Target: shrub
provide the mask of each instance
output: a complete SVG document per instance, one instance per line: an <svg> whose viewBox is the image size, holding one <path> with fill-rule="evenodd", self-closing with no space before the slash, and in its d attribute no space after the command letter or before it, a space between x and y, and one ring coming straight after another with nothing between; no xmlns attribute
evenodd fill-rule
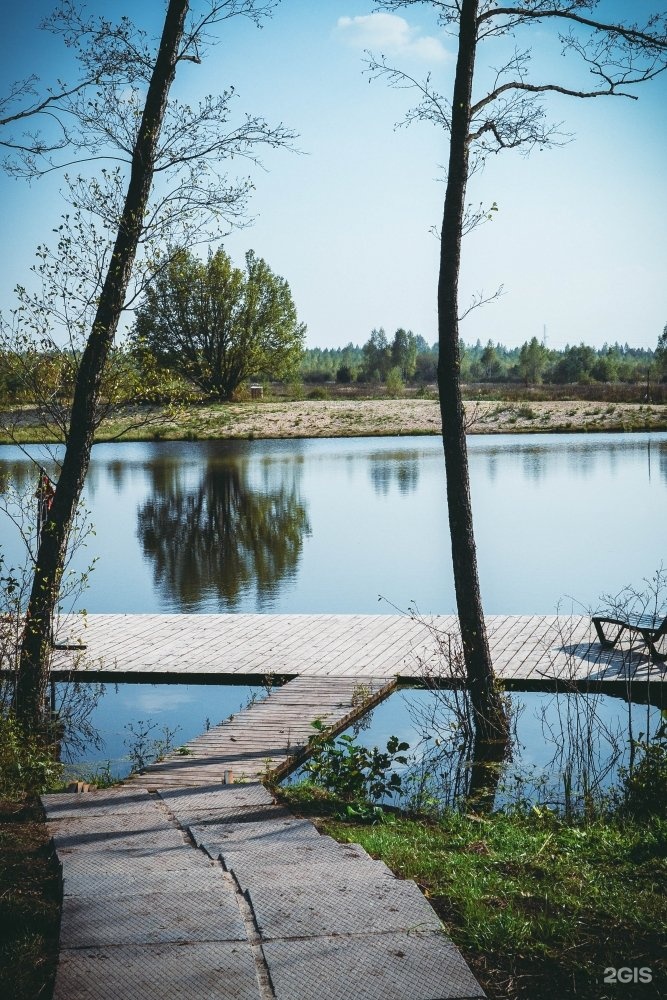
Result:
<svg viewBox="0 0 667 1000"><path fill-rule="evenodd" d="M639 760L631 770L622 771L623 785L623 793L622 812L635 818L642 819L654 816L667 819L667 743L663 740L653 742L636 742L634 745L641 755Z"/></svg>
<svg viewBox="0 0 667 1000"><path fill-rule="evenodd" d="M248 383L240 383L234 390L231 396L231 401L237 403L250 401L251 397L250 389Z"/></svg>
<svg viewBox="0 0 667 1000"><path fill-rule="evenodd" d="M47 745L37 737L26 734L12 714L0 715L0 796L10 799L17 799L24 793L37 794L46 790L54 785L62 775L62 766L58 760L55 747Z"/></svg>
<svg viewBox="0 0 667 1000"><path fill-rule="evenodd" d="M404 388L404 383L401 374L401 369L398 366L394 367L388 372L386 380L386 390L388 395L402 395Z"/></svg>
<svg viewBox="0 0 667 1000"><path fill-rule="evenodd" d="M329 399L329 393L327 389L323 387L317 387L309 392L307 398L310 400L325 400Z"/></svg>
<svg viewBox="0 0 667 1000"><path fill-rule="evenodd" d="M345 734L337 739L327 733L323 723L317 719L312 725L316 731L309 741L311 756L303 768L311 781L340 797L352 801L375 802L386 796L401 791L401 777L391 769L395 763L405 764L408 760L401 754L410 747L393 735L387 742L385 753L374 747L370 749L356 743L354 737Z"/></svg>

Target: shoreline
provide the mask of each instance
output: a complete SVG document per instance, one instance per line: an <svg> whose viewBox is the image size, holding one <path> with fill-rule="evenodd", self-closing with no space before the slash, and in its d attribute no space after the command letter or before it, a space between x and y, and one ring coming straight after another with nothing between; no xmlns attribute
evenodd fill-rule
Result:
<svg viewBox="0 0 667 1000"><path fill-rule="evenodd" d="M441 433L439 405L435 399L401 399L265 401L260 402L201 404L168 408L155 405L131 407L102 422L94 441L172 441L330 438L437 435ZM464 402L468 434L615 433L667 430L667 406L663 404L613 403L573 400L514 402L484 400ZM58 443L58 437L41 427L35 407L23 407L0 414L0 444L35 444Z"/></svg>

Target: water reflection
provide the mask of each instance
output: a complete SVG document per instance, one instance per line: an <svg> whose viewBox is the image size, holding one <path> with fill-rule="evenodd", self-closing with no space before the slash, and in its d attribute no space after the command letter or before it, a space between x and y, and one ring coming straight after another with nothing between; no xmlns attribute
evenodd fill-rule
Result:
<svg viewBox="0 0 667 1000"><path fill-rule="evenodd" d="M84 498L97 534L75 558L73 568L82 572L99 557L83 602L91 613L171 612L189 607L200 612L270 610L279 613L377 613L378 593L389 599L382 612L416 603L423 611L447 614L456 609L446 511L444 465L439 438L403 438L233 442L139 442L95 445ZM471 436L468 442L482 592L488 614L550 614L568 594L583 606L597 606L601 592L615 592L650 575L667 553L667 522L664 511L667 482L667 434ZM17 448L0 448L0 483L12 478L25 494L24 508L34 520L35 464ZM8 517L0 516L0 543L9 565L19 565L24 557L23 542ZM259 524L253 536L249 506L270 507L273 502L277 524ZM230 538L239 532L239 578L234 585ZM28 449L51 475L57 473L44 448ZM216 461L226 482L208 484ZM632 538L621 528L633 511ZM261 576L256 585L247 575L255 564ZM204 528L207 537L196 538L195 524ZM191 583L183 578L187 566L193 571Z"/></svg>
<svg viewBox="0 0 667 1000"><path fill-rule="evenodd" d="M487 478L493 482L500 468L506 470L513 460L520 468L525 479L537 482L556 473L561 459L569 477L587 480L603 470L613 477L619 470L619 463L626 461L633 455L646 457L648 474L650 479L651 462L658 460L661 476L667 481L667 444L658 434L646 435L641 434L549 435L544 434L530 439L500 435L488 438L474 436L469 439L468 446L471 454L484 460Z"/></svg>
<svg viewBox="0 0 667 1000"><path fill-rule="evenodd" d="M413 450L404 451L385 451L373 453L368 456L370 480L376 493L384 496L388 495L392 486L396 486L400 494L404 495L416 490L419 482L420 469L419 464L420 455Z"/></svg>
<svg viewBox="0 0 667 1000"><path fill-rule="evenodd" d="M659 469L661 477L667 485L667 443L661 442L658 446ZM650 441L648 446L649 458L649 479L651 467L650 461L651 457L651 452Z"/></svg>
<svg viewBox="0 0 667 1000"><path fill-rule="evenodd" d="M598 692L512 692L510 704L511 734L507 744L483 747L475 742L474 728L466 723L467 697L461 690L417 689L400 691L375 708L371 727L358 735L358 742L368 747L385 745L391 734L410 744L409 764L402 772L402 793L399 805L411 811L436 813L449 808L472 808L476 811L538 805L573 817L595 811L617 801L625 770L636 764L636 739L656 743L664 738L664 719L659 706L631 702Z"/></svg>
<svg viewBox="0 0 667 1000"><path fill-rule="evenodd" d="M152 488L150 496L137 510L137 531L144 553L152 563L155 582L182 611L195 611L212 598L218 598L222 610L234 610L248 593L254 590L259 609L265 611L284 581L295 574L302 550L303 540L310 530L306 507L300 498L296 480L298 465L293 467L292 482L282 475L276 483L272 478L270 466L263 469L263 482L257 486L252 482L248 460L237 456L211 457L197 466L195 482L177 461L156 462L149 467Z"/></svg>

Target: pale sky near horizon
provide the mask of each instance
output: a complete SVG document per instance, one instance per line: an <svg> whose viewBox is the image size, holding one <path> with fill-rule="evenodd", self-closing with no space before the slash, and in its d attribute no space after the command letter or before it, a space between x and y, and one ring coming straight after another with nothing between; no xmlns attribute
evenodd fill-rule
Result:
<svg viewBox="0 0 667 1000"><path fill-rule="evenodd" d="M410 94L364 76L364 49L384 54L420 79L430 70L435 87L447 96L453 80L456 41L439 27L429 4L417 4L393 14L373 14L373 0L284 0L261 31L240 17L222 25L219 42L201 66L182 64L174 86L175 95L191 100L235 84L238 109L281 121L298 133L301 154L271 149L262 154L265 170L253 170L252 226L230 234L223 244L238 265L251 247L290 283L300 318L308 325L307 346L333 347L365 342L373 328L383 326L390 336L399 325L435 342L438 243L429 228L440 226L444 188L440 166L447 161L447 136L428 123L393 129L412 102ZM499 205L493 221L465 238L461 307L477 292L491 293L502 283L505 293L497 302L472 313L460 328L466 342L494 340L513 347L546 331L548 345L616 342L653 348L667 320L667 203L665 196L667 137L667 76L635 89L639 100L602 98L588 101L554 98L549 114L574 136L566 146L525 156L507 152L493 158L469 186L469 201ZM55 175L31 184L0 176L3 224L0 252L0 307L11 309L15 284L27 283L37 244L53 242L52 231L66 207L57 193L63 182ZM10 81L36 72L46 82L73 76L65 49L45 38L35 25L53 8L50 0L35 0L4 12L0 85L4 94ZM519 41L533 46L533 73L566 83L566 67L545 30L534 30ZM127 12L156 35L165 4L143 0L93 0L87 5L114 17ZM648 0L602 0L597 13L602 20L666 9ZM501 58L492 43L479 49L478 66L481 75Z"/></svg>

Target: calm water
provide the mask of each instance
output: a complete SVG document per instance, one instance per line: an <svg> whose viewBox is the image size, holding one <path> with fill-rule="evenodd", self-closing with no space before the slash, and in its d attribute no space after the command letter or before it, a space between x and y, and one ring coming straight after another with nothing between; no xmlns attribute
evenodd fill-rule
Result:
<svg viewBox="0 0 667 1000"><path fill-rule="evenodd" d="M414 602L424 614L454 611L454 595L444 497L445 486L441 443L438 438L409 437L265 442L127 443L96 445L86 488L86 501L95 533L73 563L80 568L97 559L89 587L79 604L92 612L206 612L227 611L363 613L391 613ZM553 613L560 602L595 605L600 597L653 574L667 554L667 434L599 435L472 436L469 440L471 479L483 599L488 613ZM34 467L18 449L0 446L0 483L10 478L29 494L35 487ZM13 525L4 516L0 522L2 547L11 562L20 559L21 547ZM33 451L50 468L43 452Z"/></svg>
<svg viewBox="0 0 667 1000"><path fill-rule="evenodd" d="M496 803L497 807L520 798L562 807L564 798L563 772L570 774L574 804L585 786L598 796L619 783L619 768L628 765L630 738L654 737L661 723L661 713L655 706L632 705L612 696L525 692L511 694L514 737L510 758L505 766ZM132 767L128 754L138 733L145 732L146 753L168 733L172 747L178 747L247 705L250 699L266 697L263 687L189 684L153 685L136 683L88 687L90 695L101 694L87 719L96 739L84 738L83 745L65 745L68 773L85 776L107 771L115 777L125 777ZM450 693L403 688L377 707L365 719L361 731L348 730L362 745L384 747L392 734L410 744L408 768L396 767L404 775L405 801L419 790L419 777L428 774L426 796L452 802L465 784L465 762L470 749L462 746L449 705ZM65 691L64 685L57 684L57 698Z"/></svg>
<svg viewBox="0 0 667 1000"><path fill-rule="evenodd" d="M628 765L630 739L654 738L663 718L658 707L637 704L631 705L613 696L516 692L511 695L514 738L497 800L497 806L520 797L562 806L564 771L571 774L574 797L586 785L596 793L605 792L619 781L619 768ZM115 777L125 777L131 770L130 749L143 731L148 760L154 745L168 734L171 748L179 746L242 709L252 700L265 698L266 692L261 686L133 683L85 686L92 705L86 719L94 738L85 730L78 743L65 742L64 753L69 773L86 776L107 771ZM410 745L408 768L397 766L398 772L416 775L429 773L429 790L440 789L440 799L455 798L465 777L465 763L470 749L462 746L450 705L451 693L404 688L371 711L359 730L347 730L363 745L384 749L390 736L395 735ZM56 699L72 697L72 689L56 684ZM415 778L406 781L406 796L415 793ZM288 780L299 780L301 771Z"/></svg>
<svg viewBox="0 0 667 1000"><path fill-rule="evenodd" d="M74 559L75 569L96 561L89 588L78 603L92 612L213 612L218 611L391 613L414 602L424 614L454 611L441 443L435 437L270 442L144 443L95 446L85 496L94 533ZM473 437L469 441L473 502L483 598L488 613L553 613L558 606L596 605L602 593L613 593L653 575L667 554L667 434ZM100 745L95 749L89 740L80 757L97 768L109 761L114 775L128 772L127 743L147 719L154 727L147 739L160 739L166 726L177 746L239 709L252 693L239 687L139 684L108 686L90 717ZM524 707L517 720L517 754L506 780L526 788L531 799L559 794L543 785L546 776L558 777L580 743L577 731L560 742L553 735L575 710L568 696L514 695ZM583 766L607 788L627 756L630 717L621 701L606 697L595 701L597 749L587 748ZM362 740L383 746L394 732L410 743L420 761L429 747L414 708L429 709L428 692L399 693L376 710ZM0 488L11 482L32 499L36 481L33 463L17 449L0 446ZM9 517L0 518L0 541L10 565L22 560L21 540ZM653 710L639 729L645 732L658 725ZM443 762L442 782L450 781L452 761ZM36 449L33 453L51 471L55 466ZM449 728L445 711L440 724L445 737ZM645 710L634 706L635 722Z"/></svg>
<svg viewBox="0 0 667 1000"><path fill-rule="evenodd" d="M178 747L204 732L207 728L218 724L247 705L251 699L266 697L263 687L242 685L162 684L128 683L128 684L81 685L90 701L90 711L86 712L86 722L91 731L82 731L75 725L69 728L77 737L76 741L67 740L63 749L63 757L71 773L87 775L108 770L113 777L124 777L132 770L128 754L138 732L147 731L146 744L149 751L154 741L164 739L167 732L172 747ZM76 697L66 685L59 683L56 687L56 704L62 711Z"/></svg>
<svg viewBox="0 0 667 1000"><path fill-rule="evenodd" d="M496 808L522 800L562 809L566 798L563 776L567 772L571 783L571 806L580 808L585 790L598 799L620 784L620 770L630 763L630 740L654 739L664 719L656 706L627 703L620 698L599 694L556 694L537 692L512 692L510 702L513 734L495 800ZM440 804L453 804L466 788L466 765L471 749L462 746L455 726L456 714L451 708L451 693L402 688L376 707L365 720L363 730L347 730L362 746L384 748L392 734L409 744L408 765L394 768L404 778L403 798L387 800L409 806L412 798L421 810L432 798ZM287 780L296 781L303 775L302 769Z"/></svg>

